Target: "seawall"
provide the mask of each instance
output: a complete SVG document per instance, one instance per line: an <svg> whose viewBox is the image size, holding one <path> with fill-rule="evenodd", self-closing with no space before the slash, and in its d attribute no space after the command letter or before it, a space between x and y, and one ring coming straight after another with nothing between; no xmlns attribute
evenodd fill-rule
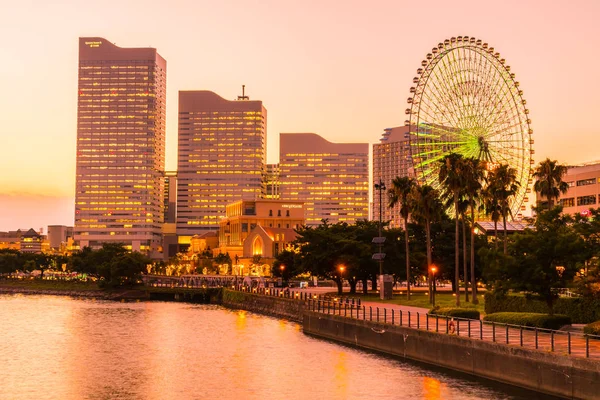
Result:
<svg viewBox="0 0 600 400"><path fill-rule="evenodd" d="M598 398L600 391L600 363L582 358L561 356L557 354L531 350L502 344L479 341L457 336L402 327L306 311L303 317L303 329L306 334L328 339L388 354L402 358L406 358L525 388L551 395L569 398L586 399Z"/></svg>
<svg viewBox="0 0 600 400"><path fill-rule="evenodd" d="M222 305L229 308L237 309L241 309L266 315L291 320L302 324L305 308L305 302L295 299L271 296L266 296L254 293L237 291L228 289L223 289L222 298Z"/></svg>

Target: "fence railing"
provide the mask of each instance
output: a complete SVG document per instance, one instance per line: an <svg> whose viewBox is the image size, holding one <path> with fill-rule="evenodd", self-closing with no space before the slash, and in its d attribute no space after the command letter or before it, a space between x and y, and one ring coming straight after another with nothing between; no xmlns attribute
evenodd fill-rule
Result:
<svg viewBox="0 0 600 400"><path fill-rule="evenodd" d="M316 299L309 299L307 303L308 307L311 311L319 313L400 326L439 333L460 336L472 339L519 346L569 355L600 359L600 336L572 332L522 326L495 322L435 315L424 313L384 307L361 306Z"/></svg>

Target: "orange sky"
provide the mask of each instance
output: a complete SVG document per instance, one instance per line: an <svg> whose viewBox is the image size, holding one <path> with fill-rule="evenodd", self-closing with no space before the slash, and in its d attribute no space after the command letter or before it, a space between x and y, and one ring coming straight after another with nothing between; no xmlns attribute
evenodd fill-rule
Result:
<svg viewBox="0 0 600 400"><path fill-rule="evenodd" d="M244 83L251 99L262 99L268 111L268 162L277 162L279 132L316 132L331 141L377 142L383 128L402 125L411 81L424 56L439 42L452 36L467 35L483 39L501 53L521 84L533 121L536 161L548 156L570 164L599 159L600 128L595 117L600 111L599 54L598 50L600 1L551 2L547 1L390 1L297 1L273 0L250 2L241 0L152 2L137 0L90 2L67 0L56 2L2 0L0 83L0 138L0 230L73 223L78 43L79 36L102 36L122 47L155 47L167 61L167 168L176 168L177 90L210 89L226 98L235 99Z"/></svg>

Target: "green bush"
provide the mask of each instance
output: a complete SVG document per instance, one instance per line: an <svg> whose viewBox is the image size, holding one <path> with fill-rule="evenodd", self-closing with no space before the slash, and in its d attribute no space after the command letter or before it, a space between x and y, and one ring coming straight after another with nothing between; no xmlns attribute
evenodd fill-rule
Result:
<svg viewBox="0 0 600 400"><path fill-rule="evenodd" d="M600 335L600 321L597 321L586 325L583 330L585 334L596 335Z"/></svg>
<svg viewBox="0 0 600 400"><path fill-rule="evenodd" d="M434 315L454 317L458 318L473 319L480 319L480 312L474 309L456 308L442 308L436 307L429 311L429 315Z"/></svg>
<svg viewBox="0 0 600 400"><path fill-rule="evenodd" d="M484 321L496 322L508 324L549 329L560 329L562 326L571 324L571 318L565 315L557 314L550 316L549 314L533 313L503 312L489 314L484 317Z"/></svg>
<svg viewBox="0 0 600 400"><path fill-rule="evenodd" d="M517 312L540 313L546 314L550 312L547 305L541 298L512 295L499 295L488 291L485 295L485 310L486 314L491 314L501 312ZM567 315L571 317L573 323L581 323L585 324L594 322L600 320L600 298L580 297L578 298L558 298L555 302L554 307L554 313Z"/></svg>

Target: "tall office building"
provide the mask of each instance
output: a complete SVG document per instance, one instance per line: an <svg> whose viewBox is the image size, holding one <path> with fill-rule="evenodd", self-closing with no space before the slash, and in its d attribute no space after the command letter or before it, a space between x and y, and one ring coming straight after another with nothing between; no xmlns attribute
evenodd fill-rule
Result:
<svg viewBox="0 0 600 400"><path fill-rule="evenodd" d="M369 145L365 143L332 143L313 133L281 133L280 138L280 151L279 178L280 186L279 195L282 200L294 200L303 201L305 205L306 224L312 226L320 224L322 219L328 219L330 223L345 222L351 224L360 219L368 219L369 195Z"/></svg>
<svg viewBox="0 0 600 400"><path fill-rule="evenodd" d="M265 199L279 199L279 190L280 186L279 181L279 177L280 173L279 168L279 164L267 164L266 169L265 182L266 188Z"/></svg>
<svg viewBox="0 0 600 400"><path fill-rule="evenodd" d="M386 128L383 133L379 143L373 145L373 184L377 184L381 180L387 189L392 188L392 181L397 177L414 176L414 171L412 165L412 160L410 155L409 138L409 126L400 126L402 127ZM382 201L382 221L390 221L390 227L396 227L403 226L403 221L400 216L400 206L399 204L392 208L387 207L388 203L388 197L386 191L382 191L381 195ZM372 219L378 222L380 211L379 191L374 189L373 192L373 200Z"/></svg>
<svg viewBox="0 0 600 400"><path fill-rule="evenodd" d="M267 112L261 101L250 101L247 96L241 96L235 101L227 100L210 91L179 91L178 185L177 206L177 233L180 237L180 243L186 243L186 238L219 228L219 220L225 216L226 205L239 200L255 200L264 196L265 186L263 178L266 160L266 134Z"/></svg>
<svg viewBox="0 0 600 400"><path fill-rule="evenodd" d="M150 253L159 250L163 217L162 180L165 156L166 84L166 61L152 48L120 48L103 38L94 37L79 39L79 59L75 227L74 234L81 247L98 247L107 242L122 242L131 249Z"/></svg>

